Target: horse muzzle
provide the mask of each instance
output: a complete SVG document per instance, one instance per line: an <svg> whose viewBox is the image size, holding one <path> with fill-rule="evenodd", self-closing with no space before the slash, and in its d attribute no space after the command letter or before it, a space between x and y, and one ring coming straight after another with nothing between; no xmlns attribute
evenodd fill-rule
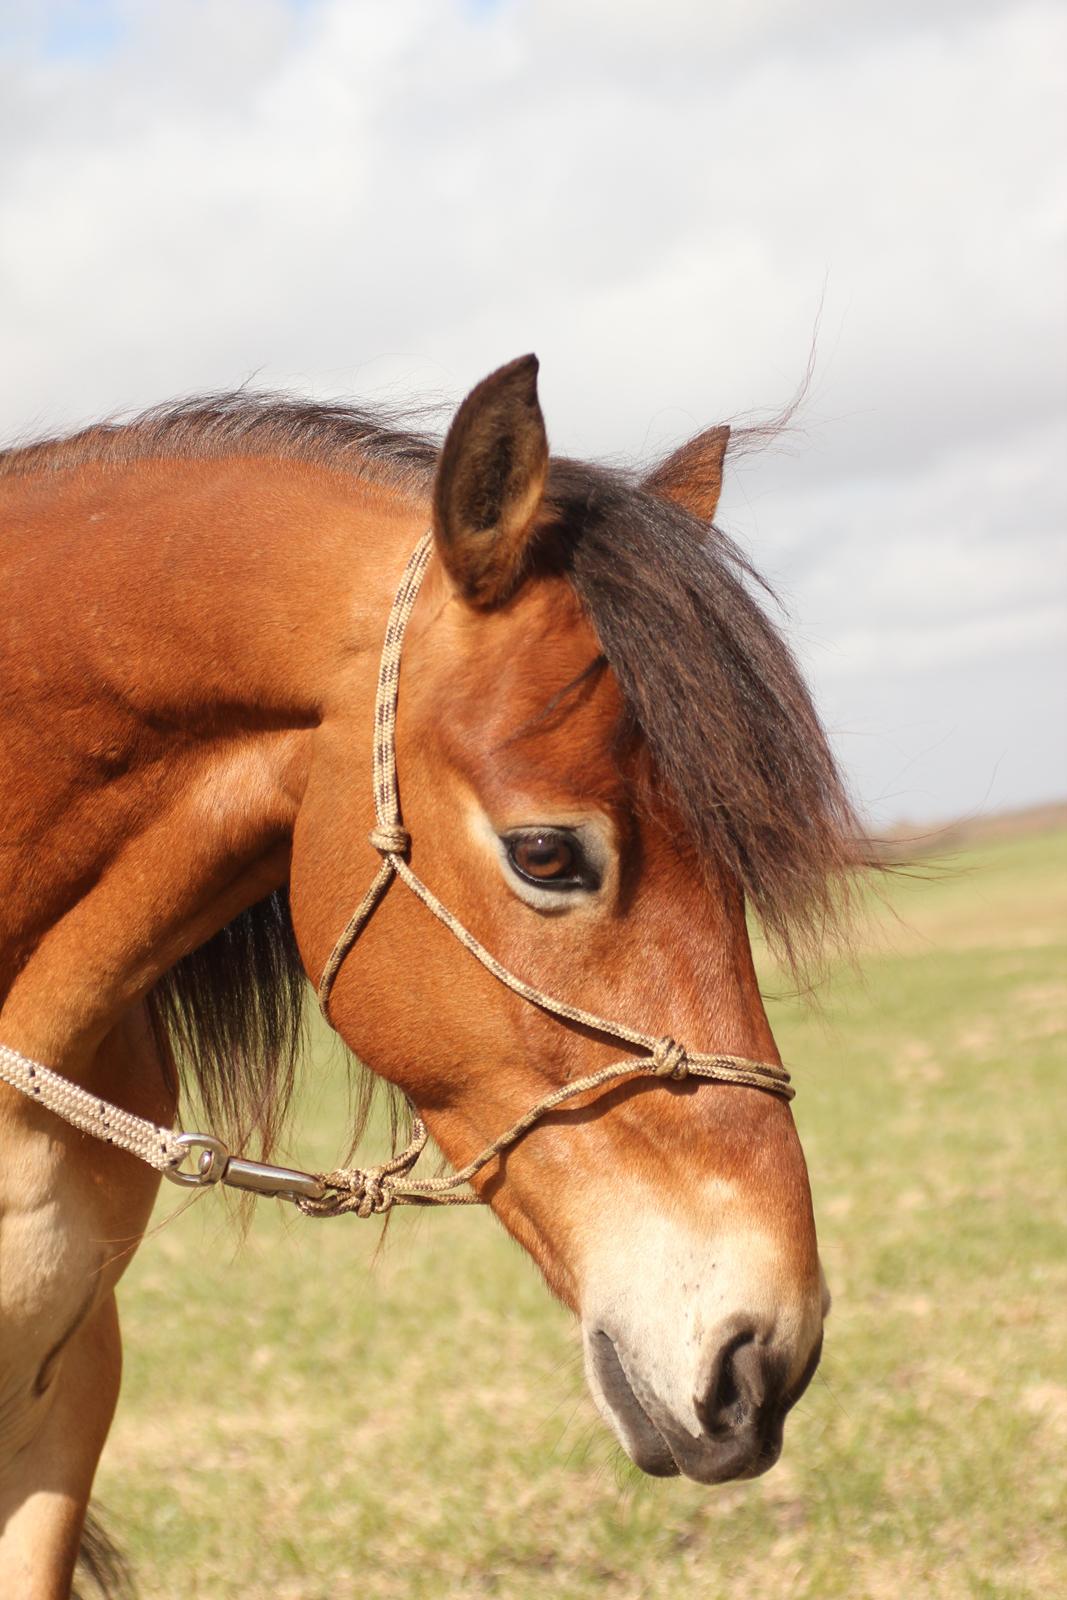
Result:
<svg viewBox="0 0 1067 1600"><path fill-rule="evenodd" d="M821 1328L797 1380L789 1382L789 1361L773 1342L769 1330L738 1316L716 1328L705 1343L689 1402L681 1407L665 1398L646 1362L606 1327L584 1328L587 1379L598 1407L635 1464L653 1477L682 1474L696 1481L709 1484L757 1477L775 1464L781 1454L785 1417L807 1386L817 1366L822 1346Z"/></svg>

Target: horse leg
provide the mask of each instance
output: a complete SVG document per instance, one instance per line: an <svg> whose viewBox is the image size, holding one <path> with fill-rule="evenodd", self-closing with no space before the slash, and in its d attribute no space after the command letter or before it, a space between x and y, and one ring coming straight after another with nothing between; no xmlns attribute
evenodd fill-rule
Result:
<svg viewBox="0 0 1067 1600"><path fill-rule="evenodd" d="M106 1437L118 1395L121 1352L114 1288L144 1232L160 1176L130 1156L78 1133L37 1105L7 1090L0 1097L0 1596L29 1600L67 1600L96 1464ZM161 1123L171 1120L173 1104L140 1007L113 1030L79 1078L91 1091Z"/></svg>
<svg viewBox="0 0 1067 1600"><path fill-rule="evenodd" d="M26 1600L66 1600L70 1593L92 1482L118 1397L121 1363L121 1346L115 1296L112 1292L68 1340L55 1375L54 1393L42 1426L6 1465L0 1479L0 1593Z"/></svg>

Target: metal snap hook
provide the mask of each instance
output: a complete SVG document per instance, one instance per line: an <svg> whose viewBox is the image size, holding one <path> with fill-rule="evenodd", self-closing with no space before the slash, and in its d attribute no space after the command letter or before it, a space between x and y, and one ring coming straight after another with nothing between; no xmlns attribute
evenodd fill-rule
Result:
<svg viewBox="0 0 1067 1600"><path fill-rule="evenodd" d="M219 1183L223 1179L230 1156L228 1149L220 1140L211 1135L182 1133L175 1136L173 1142L181 1147L182 1153L179 1162L163 1168L163 1176L176 1185L184 1187L205 1187ZM186 1154L196 1150L200 1151L194 1172L180 1170L180 1162L184 1160Z"/></svg>

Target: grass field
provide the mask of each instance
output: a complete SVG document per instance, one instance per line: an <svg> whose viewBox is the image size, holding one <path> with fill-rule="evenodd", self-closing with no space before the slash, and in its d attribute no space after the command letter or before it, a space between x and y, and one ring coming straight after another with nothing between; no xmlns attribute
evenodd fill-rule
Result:
<svg viewBox="0 0 1067 1600"><path fill-rule="evenodd" d="M790 1420L782 1463L758 1483L708 1490L684 1481L650 1482L622 1462L584 1396L576 1331L519 1252L484 1213L397 1214L386 1251L373 1261L377 1225L308 1222L265 1202L244 1245L214 1196L146 1242L121 1291L128 1354L122 1403L97 1485L112 1528L135 1562L144 1600L445 1600L449 1597L651 1600L802 1597L1048 1597L1067 1594L1067 1260L1065 1019L1067 1015L1067 831L966 852L941 881L898 881L872 919L863 973L837 972L818 1013L774 1002L771 1019L801 1088L795 1107L811 1170L824 1261L835 1298L820 1375ZM293 1148L328 1161L343 1143L345 1095L337 1074L318 1062Z"/></svg>

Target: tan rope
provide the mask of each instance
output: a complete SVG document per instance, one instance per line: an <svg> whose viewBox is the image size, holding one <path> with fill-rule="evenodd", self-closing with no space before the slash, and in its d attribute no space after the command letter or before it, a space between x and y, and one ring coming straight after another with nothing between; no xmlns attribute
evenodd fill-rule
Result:
<svg viewBox="0 0 1067 1600"><path fill-rule="evenodd" d="M691 1076L767 1089L773 1086L750 1071L754 1063L733 1056L689 1056L673 1039L658 1040L652 1060L625 1059L564 1085L546 1095L467 1164L451 1174L418 1180L407 1176L428 1140L424 1125L416 1118L412 1143L389 1163L373 1169L340 1169L320 1175L328 1193L320 1198L296 1198L296 1204L306 1215L320 1217L353 1211L362 1216L386 1211L394 1205L460 1205L483 1203L480 1196L464 1187L482 1169L517 1143L540 1119L563 1103L619 1080L641 1074L678 1080ZM783 1075L772 1091L787 1099L793 1095L784 1069L776 1069Z"/></svg>
<svg viewBox="0 0 1067 1600"><path fill-rule="evenodd" d="M330 992L342 964L396 873L396 864L409 848L410 840L400 817L395 755L395 730L401 658L404 636L432 550L432 534L428 531L415 548L402 575L387 623L380 662L374 710L373 785L376 826L370 833L370 842L383 856L379 871L342 932L324 968L317 989L318 1003L327 1022Z"/></svg>
<svg viewBox="0 0 1067 1600"><path fill-rule="evenodd" d="M428 1142L427 1129L416 1116L409 1146L385 1162L372 1168L340 1168L316 1175L234 1159L216 1138L167 1130L113 1106L45 1067L0 1044L0 1078L84 1132L127 1150L173 1179L189 1184L222 1182L291 1199L309 1216L376 1215L396 1205L481 1204L480 1197L466 1186L483 1168L517 1143L536 1122L560 1105L626 1077L642 1074L677 1081L692 1077L762 1089L789 1101L793 1095L788 1072L779 1065L730 1055L694 1052L672 1038L655 1036L556 999L510 972L435 896L406 862L410 839L401 819L396 767L396 718L403 637L432 551L432 533L427 533L416 546L401 578L387 624L380 665L375 706L373 780L376 823L368 838L381 857L380 867L329 956L317 987L319 1005L328 1021L330 994L344 961L379 902L397 877L490 973L520 997L565 1020L626 1042L640 1052L550 1091L459 1171L440 1177L414 1178L409 1175ZM200 1149L196 1173L178 1172L183 1160Z"/></svg>
<svg viewBox="0 0 1067 1600"><path fill-rule="evenodd" d="M0 1078L75 1127L105 1142L126 1150L162 1172L182 1158L183 1149L174 1130L165 1129L112 1105L44 1066L29 1059L0 1043Z"/></svg>

